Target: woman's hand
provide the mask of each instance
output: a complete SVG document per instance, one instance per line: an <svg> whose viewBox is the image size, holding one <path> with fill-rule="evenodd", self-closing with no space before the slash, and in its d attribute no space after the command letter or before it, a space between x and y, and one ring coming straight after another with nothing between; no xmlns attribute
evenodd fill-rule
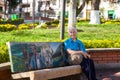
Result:
<svg viewBox="0 0 120 80"><path fill-rule="evenodd" d="M91 55L90 57L90 54L83 52L83 56L87 59L90 59Z"/></svg>
<svg viewBox="0 0 120 80"><path fill-rule="evenodd" d="M87 60L88 58L89 60L90 56L88 53L81 51L76 51L69 49L67 49L68 53L72 55L75 54L79 54L83 55Z"/></svg>

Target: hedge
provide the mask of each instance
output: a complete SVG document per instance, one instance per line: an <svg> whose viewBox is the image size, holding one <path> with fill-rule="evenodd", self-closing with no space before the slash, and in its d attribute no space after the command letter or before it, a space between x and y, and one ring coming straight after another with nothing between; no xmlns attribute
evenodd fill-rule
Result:
<svg viewBox="0 0 120 80"><path fill-rule="evenodd" d="M83 40L83 42L85 45L86 48L120 48L120 39L119 40L114 40L114 41L112 40L112 41L111 40ZM7 62L9 61L8 48L7 48L7 45L4 45L4 44L0 44L0 63ZM57 42L61 42L61 41L57 41ZM63 41L62 41L63 42Z"/></svg>

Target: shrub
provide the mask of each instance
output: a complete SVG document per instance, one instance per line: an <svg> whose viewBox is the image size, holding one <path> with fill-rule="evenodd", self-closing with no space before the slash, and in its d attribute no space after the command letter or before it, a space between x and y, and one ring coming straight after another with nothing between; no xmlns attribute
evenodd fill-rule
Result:
<svg viewBox="0 0 120 80"><path fill-rule="evenodd" d="M55 27L59 26L56 24L51 24L51 26Z"/></svg>
<svg viewBox="0 0 120 80"><path fill-rule="evenodd" d="M113 40L115 41L109 40L83 40L84 44L85 44L86 48L119 48L120 46L120 40Z"/></svg>
<svg viewBox="0 0 120 80"><path fill-rule="evenodd" d="M118 40L113 40L115 41L109 40L83 40L83 44L84 43L86 48L120 48L120 39ZM0 44L0 63L7 62L9 61L8 49L6 45ZM58 42L63 42L63 40L58 40L60 41L55 41Z"/></svg>
<svg viewBox="0 0 120 80"><path fill-rule="evenodd" d="M21 24L18 26L18 30L27 29L31 29L35 27L38 25L39 24L33 24L35 25L31 24ZM33 26L34 26L34 27L33 27Z"/></svg>
<svg viewBox="0 0 120 80"><path fill-rule="evenodd" d="M27 29L29 29L29 27L25 24L21 24L18 26L18 30Z"/></svg>
<svg viewBox="0 0 120 80"><path fill-rule="evenodd" d="M48 25L46 23L42 23L41 26L41 28L46 29L47 29Z"/></svg>
<svg viewBox="0 0 120 80"><path fill-rule="evenodd" d="M53 20L52 23L55 24L59 24L59 20L55 19L57 20Z"/></svg>
<svg viewBox="0 0 120 80"><path fill-rule="evenodd" d="M9 31L16 30L16 26L14 25L6 24L6 28L7 30L5 31Z"/></svg>
<svg viewBox="0 0 120 80"><path fill-rule="evenodd" d="M16 30L16 26L11 24L1 24L0 27L0 31L2 32L9 31Z"/></svg>
<svg viewBox="0 0 120 80"><path fill-rule="evenodd" d="M0 63L7 62L9 61L8 49L7 46L3 45L0 44Z"/></svg>
<svg viewBox="0 0 120 80"><path fill-rule="evenodd" d="M26 25L21 25L23 26L19 26L18 29L19 30L28 29L30 28Z"/></svg>
<svg viewBox="0 0 120 80"><path fill-rule="evenodd" d="M68 18L65 18L65 23L68 23Z"/></svg>
<svg viewBox="0 0 120 80"><path fill-rule="evenodd" d="M11 24L18 25L24 22L24 19L19 18L19 19L12 20L10 19L6 20L0 19L0 24Z"/></svg>
<svg viewBox="0 0 120 80"><path fill-rule="evenodd" d="M45 22L47 25L51 25L52 22Z"/></svg>

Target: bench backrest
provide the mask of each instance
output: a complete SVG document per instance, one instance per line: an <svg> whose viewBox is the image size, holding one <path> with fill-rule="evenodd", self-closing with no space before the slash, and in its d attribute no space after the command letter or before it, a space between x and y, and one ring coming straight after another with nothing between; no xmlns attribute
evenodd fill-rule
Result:
<svg viewBox="0 0 120 80"><path fill-rule="evenodd" d="M8 42L7 45L8 45L9 53L10 60L11 66L11 71L14 72L22 72L41 69L47 68L51 68L60 66L64 66L65 65L64 61L65 61L63 50L63 43L61 42Z"/></svg>

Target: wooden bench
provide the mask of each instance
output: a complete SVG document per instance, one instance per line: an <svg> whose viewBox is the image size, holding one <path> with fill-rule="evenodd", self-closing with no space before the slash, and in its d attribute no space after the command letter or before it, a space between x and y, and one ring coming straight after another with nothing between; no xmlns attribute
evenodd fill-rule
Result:
<svg viewBox="0 0 120 80"><path fill-rule="evenodd" d="M57 68L45 69L33 71L24 72L20 73L12 74L12 78L16 79L27 78L28 78L29 76L30 80L46 80L53 79L57 78L64 77L72 75L80 74L82 72L80 68L82 68L78 65L75 65L71 66L59 67Z"/></svg>
<svg viewBox="0 0 120 80"><path fill-rule="evenodd" d="M69 76L81 74L81 67L78 65L66 66L64 61L65 59L63 52L63 43L61 42L30 42L10 42L8 43L7 43L9 50L10 61L11 65L12 77L13 79L17 79L19 80L25 78L29 78L31 80L50 80L65 77ZM34 58L32 57L39 54L39 59L42 60L41 62L35 65L31 64ZM80 80L80 75L79 75L79 79L76 80ZM38 61L38 59L35 60ZM39 64L40 66L37 65ZM37 66L37 70L36 68ZM60 80L62 80L61 78ZM66 78L65 80L67 80ZM69 78L68 80L70 80ZM34 54L35 53L37 54Z"/></svg>

